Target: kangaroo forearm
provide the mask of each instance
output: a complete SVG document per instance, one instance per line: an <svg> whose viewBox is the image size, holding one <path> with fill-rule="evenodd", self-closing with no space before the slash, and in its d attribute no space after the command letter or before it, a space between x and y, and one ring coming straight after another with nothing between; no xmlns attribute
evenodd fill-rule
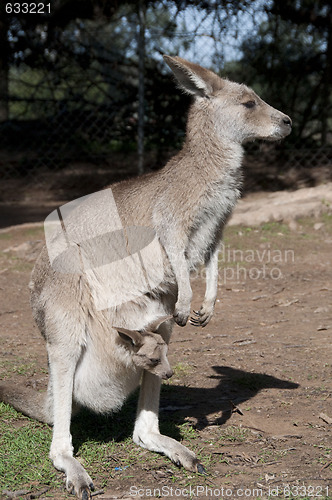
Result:
<svg viewBox="0 0 332 500"><path fill-rule="evenodd" d="M218 283L218 263L219 247L214 253L209 261L206 266L206 288L204 300L204 303L210 303L214 304L216 300L217 295Z"/></svg>

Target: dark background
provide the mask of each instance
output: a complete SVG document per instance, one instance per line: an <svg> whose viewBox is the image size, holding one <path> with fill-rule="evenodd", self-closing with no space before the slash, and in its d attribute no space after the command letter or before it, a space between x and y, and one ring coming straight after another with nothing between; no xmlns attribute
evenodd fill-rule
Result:
<svg viewBox="0 0 332 500"><path fill-rule="evenodd" d="M8 2L2 2L0 17L0 198L3 222L7 216L13 221L41 220L51 205L98 190L112 181L161 167L180 146L183 139L189 98L178 92L161 54L179 55L212 69L221 75L252 86L267 102L291 116L294 124L293 133L283 143L249 145L245 163L245 191L292 189L304 186L312 186L332 179L332 8L330 0L210 1L188 0L158 1L55 0L45 3L44 14L15 13Z"/></svg>

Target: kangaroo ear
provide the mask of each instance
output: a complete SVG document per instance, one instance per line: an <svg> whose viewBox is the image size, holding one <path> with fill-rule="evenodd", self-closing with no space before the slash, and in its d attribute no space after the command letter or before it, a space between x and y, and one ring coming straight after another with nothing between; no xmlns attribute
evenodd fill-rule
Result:
<svg viewBox="0 0 332 500"><path fill-rule="evenodd" d="M114 329L116 329L121 339L126 343L137 347L141 345L142 343L142 335L139 331L135 330L131 330L123 328L113 326Z"/></svg>
<svg viewBox="0 0 332 500"><path fill-rule="evenodd" d="M168 64L181 88L188 94L200 97L209 97L213 91L222 88L222 79L213 72L179 57L173 57L166 55L162 56L167 64Z"/></svg>
<svg viewBox="0 0 332 500"><path fill-rule="evenodd" d="M169 315L165 316L163 316L159 318L155 321L149 324L145 327L145 331L149 331L155 333L160 325L166 321L173 319L173 316Z"/></svg>

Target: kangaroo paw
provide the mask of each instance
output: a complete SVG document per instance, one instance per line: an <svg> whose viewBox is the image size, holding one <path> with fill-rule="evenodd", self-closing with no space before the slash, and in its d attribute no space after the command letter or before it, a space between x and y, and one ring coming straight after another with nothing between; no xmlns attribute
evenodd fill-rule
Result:
<svg viewBox="0 0 332 500"><path fill-rule="evenodd" d="M94 488L92 480L83 467L74 457L66 455L59 455L52 461L57 469L65 472L66 476L66 488L68 492L77 496L81 500L91 500L91 495L90 491L94 491Z"/></svg>
<svg viewBox="0 0 332 500"><path fill-rule="evenodd" d="M94 486L91 480L87 474L84 478L80 473L80 476L75 478L71 480L67 478L66 484L66 488L69 493L76 495L78 499L83 500L91 500L91 491L94 491ZM86 480L91 481L88 485Z"/></svg>
<svg viewBox="0 0 332 500"><path fill-rule="evenodd" d="M213 315L214 310L213 307L208 308L203 306L202 306L200 310L198 311L193 311L193 315L191 316L189 321L191 325L199 327L205 327L209 322Z"/></svg>

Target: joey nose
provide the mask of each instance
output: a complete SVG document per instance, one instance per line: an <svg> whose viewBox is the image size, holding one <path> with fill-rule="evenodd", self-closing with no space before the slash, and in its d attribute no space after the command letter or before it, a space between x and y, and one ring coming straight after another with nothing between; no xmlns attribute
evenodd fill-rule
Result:
<svg viewBox="0 0 332 500"><path fill-rule="evenodd" d="M171 369L166 372L164 377L162 377L166 380L172 377L174 373L172 369Z"/></svg>

